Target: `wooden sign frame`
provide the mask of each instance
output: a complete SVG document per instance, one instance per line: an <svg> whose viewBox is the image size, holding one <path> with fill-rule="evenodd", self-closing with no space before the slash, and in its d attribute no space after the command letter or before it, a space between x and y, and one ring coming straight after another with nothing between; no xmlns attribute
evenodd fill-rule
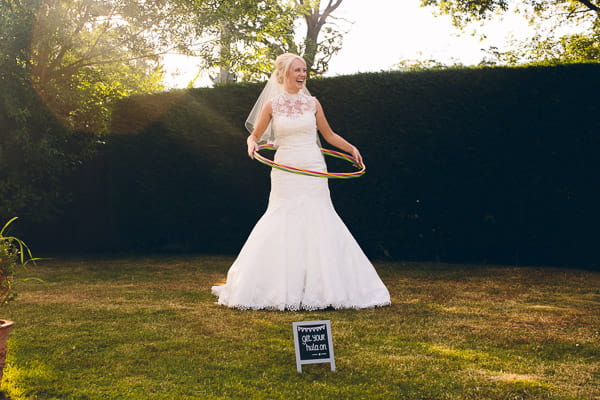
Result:
<svg viewBox="0 0 600 400"><path fill-rule="evenodd" d="M301 373L303 364L326 363L330 363L331 371L336 371L333 345L332 341L331 324L329 320L322 320L318 321L307 321L293 322L293 333L294 337L297 371Z"/></svg>

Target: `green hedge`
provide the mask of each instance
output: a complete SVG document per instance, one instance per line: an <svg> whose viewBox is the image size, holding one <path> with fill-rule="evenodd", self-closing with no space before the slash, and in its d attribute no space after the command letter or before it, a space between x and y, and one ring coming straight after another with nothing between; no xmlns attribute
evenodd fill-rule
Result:
<svg viewBox="0 0 600 400"><path fill-rule="evenodd" d="M334 129L360 148L369 170L361 179L329 182L335 207L370 257L380 258L526 264L599 265L595 251L598 222L597 202L600 113L595 91L599 86L599 65L573 65L552 67L461 69L414 72L381 72L309 81L310 91L319 98ZM209 89L195 89L127 99L114 111L113 132L97 159L85 167L70 185L78 188L78 200L59 225L38 227L37 232L56 231L54 247L66 242L81 250L175 250L235 254L266 207L269 188L268 169L246 157L243 121L263 85L230 85Z"/></svg>

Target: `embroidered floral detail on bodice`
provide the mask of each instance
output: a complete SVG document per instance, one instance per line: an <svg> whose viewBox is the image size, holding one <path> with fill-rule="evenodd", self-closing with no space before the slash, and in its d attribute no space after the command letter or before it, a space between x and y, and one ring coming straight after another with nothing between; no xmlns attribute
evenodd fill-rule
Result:
<svg viewBox="0 0 600 400"><path fill-rule="evenodd" d="M316 99L307 94L301 93L292 94L284 93L273 98L272 103L272 127L274 134L274 142L278 146L280 151L276 154L276 158L288 151L281 148L283 147L287 148L308 145L313 147L320 159L323 159L317 146L316 105ZM292 154L300 154L296 150L292 150ZM297 160L292 160L297 163Z"/></svg>
<svg viewBox="0 0 600 400"><path fill-rule="evenodd" d="M314 99L311 97L302 93L293 94L285 93L273 99L272 106L273 114L279 116L283 116L294 119L302 116L305 112L314 110Z"/></svg>

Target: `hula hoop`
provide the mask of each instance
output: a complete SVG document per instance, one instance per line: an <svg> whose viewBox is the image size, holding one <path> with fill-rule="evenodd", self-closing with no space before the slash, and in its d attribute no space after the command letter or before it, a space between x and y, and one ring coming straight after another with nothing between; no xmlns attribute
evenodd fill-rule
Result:
<svg viewBox="0 0 600 400"><path fill-rule="evenodd" d="M328 172L314 171L280 164L263 156L258 152L261 150L275 150L278 148L271 144L265 144L258 146L258 149L254 153L254 158L261 163L276 169L298 174L309 176L333 179L347 179L361 177L366 171L366 167L358 162L356 159L347 154L323 148L320 149L323 155L335 157L352 163L360 169L356 172L342 173Z"/></svg>

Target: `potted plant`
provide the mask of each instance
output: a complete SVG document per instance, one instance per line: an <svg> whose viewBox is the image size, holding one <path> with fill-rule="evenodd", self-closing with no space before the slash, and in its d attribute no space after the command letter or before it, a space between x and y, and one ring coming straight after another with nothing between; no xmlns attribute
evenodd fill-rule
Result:
<svg viewBox="0 0 600 400"><path fill-rule="evenodd" d="M35 261L29 248L21 239L13 236L5 236L5 232L11 223L18 218L14 217L7 222L0 231L0 306L4 305L14 299L16 296L13 290L17 269L26 265L27 263ZM13 324L13 321L0 319L0 381L1 383L6 357L7 343L8 335Z"/></svg>

